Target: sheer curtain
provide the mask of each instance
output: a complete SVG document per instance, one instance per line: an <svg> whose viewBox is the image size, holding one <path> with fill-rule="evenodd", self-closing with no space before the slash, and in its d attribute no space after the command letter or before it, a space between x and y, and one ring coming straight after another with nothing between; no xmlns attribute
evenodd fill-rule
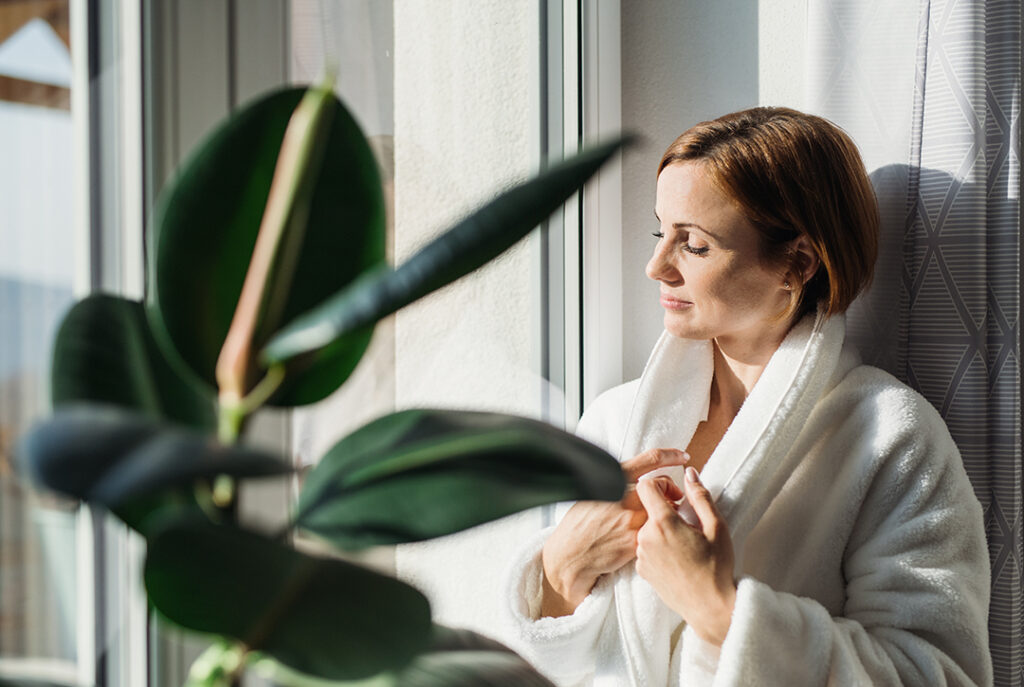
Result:
<svg viewBox="0 0 1024 687"><path fill-rule="evenodd" d="M944 415L984 509L992 566L990 641L997 685L1024 685L1024 596L1021 589L1022 515L1020 369L1020 158L1021 8L1019 0L922 0L917 3L865 2L861 0L810 0L808 4L807 101L811 111L824 115L847 129L862 147L882 206L883 234L876 284L850 315L850 330L868 361L885 368L920 391Z"/></svg>

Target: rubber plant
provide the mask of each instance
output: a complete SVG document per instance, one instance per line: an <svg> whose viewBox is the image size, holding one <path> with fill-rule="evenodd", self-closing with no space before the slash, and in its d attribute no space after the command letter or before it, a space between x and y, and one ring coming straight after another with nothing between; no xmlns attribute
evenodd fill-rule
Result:
<svg viewBox="0 0 1024 687"><path fill-rule="evenodd" d="M577 499L619 500L625 487L617 460L586 441L537 421L493 413L415 409L383 416L338 441L306 476L287 531L266 534L239 520L235 501L240 481L255 478L292 478L289 460L244 442L246 422L262 406L293 407L321 400L340 386L358 364L378 320L485 264L519 240L564 202L618 150L621 140L595 146L500 195L464 219L397 268L385 263L384 200L375 160L354 119L326 83L307 89L287 87L246 104L217 127L186 160L159 198L150 235L145 302L98 294L82 299L67 313L56 337L52 370L53 414L20 439L19 469L49 489L107 508L148 540L143 576L150 604L163 619L211 637L211 647L192 667L189 685L236 685L249 668L268 674L279 684L453 685L550 684L510 650L482 636L435 625L423 594L400 581L337 558L317 557L294 548L291 534L298 529L344 550L436 538L540 504Z"/></svg>

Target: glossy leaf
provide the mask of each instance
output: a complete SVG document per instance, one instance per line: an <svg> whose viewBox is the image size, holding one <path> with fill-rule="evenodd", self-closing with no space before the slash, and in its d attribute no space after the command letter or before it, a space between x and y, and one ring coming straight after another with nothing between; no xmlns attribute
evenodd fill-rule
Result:
<svg viewBox="0 0 1024 687"><path fill-rule="evenodd" d="M158 202L150 266L149 315L161 344L176 351L188 366L211 387L215 386L215 364L231 322L253 251L285 129L305 90L292 88L270 94L240 108L199 146L164 190ZM383 197L376 162L355 121L340 102L335 102L320 174L311 198L305 235L280 320L285 323L325 301L365 271L384 262L385 248ZM369 342L370 328L360 328L321 355L304 359L302 369L293 369L271 402L280 405L296 405L320 400L339 386L355 367Z"/></svg>
<svg viewBox="0 0 1024 687"><path fill-rule="evenodd" d="M270 342L264 351L265 362L281 362L333 350L337 346L343 346L347 336L375 323L384 317L482 266L509 248L550 215L608 160L623 143L618 140L586 150L576 157L552 167L534 178L507 191L460 222L426 246L397 269L381 267L365 275L326 302L282 329Z"/></svg>
<svg viewBox="0 0 1024 687"><path fill-rule="evenodd" d="M310 557L257 534L211 523L187 522L172 525L150 537L144 577L151 604L167 619L189 629L231 637L299 671L331 679L356 679L403 667L430 644L431 632L429 606L422 594L400 581L342 561Z"/></svg>
<svg viewBox="0 0 1024 687"><path fill-rule="evenodd" d="M18 448L19 465L35 481L63 494L106 506L135 528L145 533L144 521L158 508L183 499L178 489L188 491L197 480L229 475L241 478L284 474L291 471L291 467L271 454L243 445L224 446L209 437L159 424L144 416L109 406L69 406L56 412L52 417L36 425L22 438Z"/></svg>
<svg viewBox="0 0 1024 687"><path fill-rule="evenodd" d="M76 303L66 315L57 334L54 348L51 391L52 401L55 406L76 402L92 402L110 404L138 411L154 418L170 420L195 427L208 429L215 426L214 405L210 390L188 376L187 370L175 369L162 352L151 332L141 303L110 295L94 294Z"/></svg>
<svg viewBox="0 0 1024 687"><path fill-rule="evenodd" d="M619 463L603 450L571 434L535 420L491 413L437 410L409 410L379 418L338 442L307 476L298 504L297 525L343 548L416 541L448 534L542 504L576 499L619 500L626 484Z"/></svg>

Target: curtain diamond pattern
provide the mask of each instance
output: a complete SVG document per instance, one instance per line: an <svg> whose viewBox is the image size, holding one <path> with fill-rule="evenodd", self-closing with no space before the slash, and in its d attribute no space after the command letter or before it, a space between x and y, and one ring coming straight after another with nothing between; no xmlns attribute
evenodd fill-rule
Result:
<svg viewBox="0 0 1024 687"><path fill-rule="evenodd" d="M876 285L851 312L850 331L868 362L884 367L919 390L944 415L985 512L992 567L990 638L996 685L1024 686L1024 595L1022 591L1022 482L1020 382L1020 172L1021 7L1019 0L922 0L917 5L849 0L810 0L808 108L843 125L860 144L883 208L883 237ZM889 330L895 337L878 336Z"/></svg>

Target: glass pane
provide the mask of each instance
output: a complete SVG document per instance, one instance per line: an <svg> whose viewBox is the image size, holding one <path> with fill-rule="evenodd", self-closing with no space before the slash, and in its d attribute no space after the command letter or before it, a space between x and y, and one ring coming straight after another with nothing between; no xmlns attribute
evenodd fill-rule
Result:
<svg viewBox="0 0 1024 687"><path fill-rule="evenodd" d="M42 0L0 4L0 161L0 342L0 658L59 659L73 675L76 656L76 507L32 492L14 475L12 463L15 439L35 420L47 412L50 345L60 318L72 300L77 261L73 219L71 86L72 78L68 1Z"/></svg>
<svg viewBox="0 0 1024 687"><path fill-rule="evenodd" d="M497 192L537 171L541 159L542 7L536 0L499 3L455 3L409 2L292 0L291 77L296 83L316 80L328 62L338 69L338 91L376 148L385 181L389 221L389 253L394 263L404 262L422 245ZM376 328L372 346L345 387L316 408L295 412L293 444L298 461L312 465L340 437L373 418L398 409L421 406L500 411L561 422L563 389L547 380L542 237L536 232L484 269L406 309ZM376 561L429 593L437 621L492 632L499 599L493 585L524 532L540 526L542 514L533 512L439 541L376 552ZM488 560L495 568L475 584L455 586L447 570Z"/></svg>

